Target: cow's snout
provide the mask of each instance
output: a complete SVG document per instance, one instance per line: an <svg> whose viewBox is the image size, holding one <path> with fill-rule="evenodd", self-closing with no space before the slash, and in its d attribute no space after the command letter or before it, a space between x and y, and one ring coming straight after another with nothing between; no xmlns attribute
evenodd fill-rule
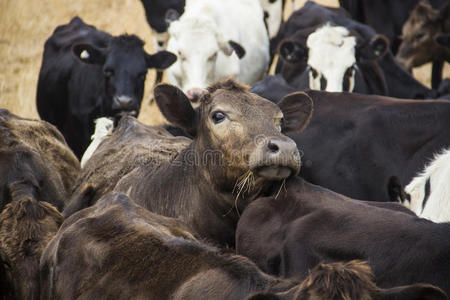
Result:
<svg viewBox="0 0 450 300"><path fill-rule="evenodd" d="M129 96L128 96L120 95L122 96L118 96L114 97L113 102L113 110L132 110L133 108L133 98Z"/></svg>
<svg viewBox="0 0 450 300"><path fill-rule="evenodd" d="M195 103L196 102L200 99L201 96L207 93L207 90L199 88L192 88L187 91L187 95L190 101Z"/></svg>
<svg viewBox="0 0 450 300"><path fill-rule="evenodd" d="M299 172L300 168L300 155L295 142L289 138L285 137L274 137L270 138L267 138L263 143L259 142L255 150L250 157L250 169L260 176L270 179L283 179Z"/></svg>

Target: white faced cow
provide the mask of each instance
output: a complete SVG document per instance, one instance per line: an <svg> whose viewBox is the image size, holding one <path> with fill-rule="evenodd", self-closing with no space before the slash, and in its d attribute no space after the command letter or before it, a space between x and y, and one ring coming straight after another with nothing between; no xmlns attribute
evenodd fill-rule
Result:
<svg viewBox="0 0 450 300"><path fill-rule="evenodd" d="M204 88L218 80L234 76L236 80L247 84L251 84L259 80L265 75L268 68L269 56L269 40L263 17L263 11L258 0L230 0L224 1L192 0L187 2L184 13L178 20L171 23L168 29L170 36L167 48L178 56L178 60L167 72L169 81L183 90L190 98L196 98L200 88Z"/></svg>
<svg viewBox="0 0 450 300"><path fill-rule="evenodd" d="M280 28L283 18L283 12L285 0L260 0L261 6L264 12L264 18L269 36L271 39L276 36Z"/></svg>
<svg viewBox="0 0 450 300"><path fill-rule="evenodd" d="M412 210L420 217L428 219L437 222L450 222L450 147L440 154L436 155L432 162L425 167L424 171L412 180L405 188L405 192L409 195L409 199L404 199L403 204Z"/></svg>

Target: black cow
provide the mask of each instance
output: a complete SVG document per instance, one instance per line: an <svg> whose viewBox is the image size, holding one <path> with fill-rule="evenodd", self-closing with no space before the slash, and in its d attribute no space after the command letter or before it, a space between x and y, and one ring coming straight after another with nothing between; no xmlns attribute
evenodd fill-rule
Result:
<svg viewBox="0 0 450 300"><path fill-rule="evenodd" d="M157 51L166 50L169 35L167 31L170 22L178 19L184 12L185 0L141 0L144 8L147 21L151 28L153 37L155 42L155 48ZM157 69L157 75L155 81L157 83L162 82L163 72Z"/></svg>
<svg viewBox="0 0 450 300"><path fill-rule="evenodd" d="M369 25L377 32L386 36L391 41L391 49L395 56L398 52L402 39L402 29L404 24L410 16L410 13L416 4L420 2L420 0L405 0L399 1L377 0L339 0L340 6L346 9L356 21ZM442 69L442 63L433 64L432 88L437 88L440 80ZM440 8L448 0L426 0L436 9Z"/></svg>
<svg viewBox="0 0 450 300"><path fill-rule="evenodd" d="M433 284L450 293L450 224L446 223L437 224L403 211L400 204L368 202L351 199L321 187L309 183L299 177L294 177L286 183L286 192L282 191L278 197L260 198L248 206L239 220L236 235L236 245L237 253L247 256L256 262L258 266L268 273L286 277L304 276L311 267L320 262L348 261L355 259L367 260L375 275L377 284L382 287L392 287L398 285L406 285L418 282ZM448 299L441 290L436 289L427 297L410 295L411 299Z"/></svg>
<svg viewBox="0 0 450 300"><path fill-rule="evenodd" d="M316 91L306 92L314 101L314 112L310 124L303 132L290 135L296 142L303 155L303 167L300 174L307 180L353 198L380 201L390 201L386 189L391 175L398 175L402 184L409 183L414 176L433 155L450 144L450 135L448 131L450 124L450 102L445 100L403 100L386 97L343 93L328 93Z"/></svg>
<svg viewBox="0 0 450 300"><path fill-rule="evenodd" d="M416 80L395 61L391 53L387 49L388 44L386 38L378 34L370 27L352 20L343 8L330 8L318 5L313 2L307 2L303 8L295 12L282 27L278 36L279 41L278 48L280 58L275 71L281 73L288 83L300 89L310 88L333 91L350 91L386 95L402 98L435 98L438 93L427 88ZM344 27L343 29L329 29L327 34L323 33L325 26L335 28L335 26ZM340 74L337 79L326 75L331 72ZM330 65L316 66L325 62L328 58ZM334 90L326 87L330 84L334 85ZM320 32L322 43L317 42ZM328 54L326 49L331 49ZM355 43L354 48L350 46Z"/></svg>
<svg viewBox="0 0 450 300"><path fill-rule="evenodd" d="M137 37L133 35L123 35L116 37L85 24L80 18L74 17L69 24L58 26L45 44L42 64L39 76L37 91L37 108L41 118L55 125L64 135L68 144L79 158L87 147L94 129L94 119L104 116L120 117L123 113L137 116L143 96L145 79L148 68L165 68L169 66L176 60L176 56L168 52L160 52L154 55L147 54L143 49L143 42Z"/></svg>

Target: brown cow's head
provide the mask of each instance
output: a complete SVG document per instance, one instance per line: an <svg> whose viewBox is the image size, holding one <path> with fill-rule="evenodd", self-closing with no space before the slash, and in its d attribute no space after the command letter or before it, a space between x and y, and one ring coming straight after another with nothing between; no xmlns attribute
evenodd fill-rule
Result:
<svg viewBox="0 0 450 300"><path fill-rule="evenodd" d="M188 97L179 89L170 85L160 85L155 88L155 98L164 116L172 123L182 128L193 136L194 140L191 146L185 154L185 161L200 165L205 178L210 182L219 185L221 189L232 189L237 182L246 185L249 193L261 188L263 182L274 180L282 180L299 172L300 166L300 156L294 141L283 134L283 132L302 130L308 123L312 113L312 101L305 93L296 93L288 95L277 105L269 101L247 91L247 87L238 84L231 80L227 80L213 85L208 88L208 92L201 97L199 106L195 110L191 107Z"/></svg>
<svg viewBox="0 0 450 300"><path fill-rule="evenodd" d="M435 9L425 0L417 4L411 12L410 16L403 26L402 33L402 41L396 58L405 69L409 70L414 67L422 65L428 62L443 59L442 51L450 51L442 41L445 40L446 33L444 31L445 23L449 17L449 6L444 6L440 11Z"/></svg>

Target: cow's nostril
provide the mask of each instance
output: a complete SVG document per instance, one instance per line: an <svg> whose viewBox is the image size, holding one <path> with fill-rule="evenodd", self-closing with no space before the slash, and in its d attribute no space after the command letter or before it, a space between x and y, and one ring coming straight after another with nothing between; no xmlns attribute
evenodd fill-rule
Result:
<svg viewBox="0 0 450 300"><path fill-rule="evenodd" d="M268 148L271 152L275 153L279 151L279 146L276 144L272 142L269 142L268 144Z"/></svg>

